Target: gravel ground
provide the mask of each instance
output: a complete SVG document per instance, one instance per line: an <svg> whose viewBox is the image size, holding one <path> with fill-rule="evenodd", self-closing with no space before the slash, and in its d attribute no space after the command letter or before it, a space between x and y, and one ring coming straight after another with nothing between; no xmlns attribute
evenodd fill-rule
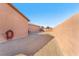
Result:
<svg viewBox="0 0 79 59"><path fill-rule="evenodd" d="M51 35L43 34L36 33L38 34L33 33L35 34L29 34L28 38L25 38L13 40L6 42L0 44L0 55L5 56L12 56L17 54L22 53L26 55L33 55L40 49L48 42L53 38Z"/></svg>

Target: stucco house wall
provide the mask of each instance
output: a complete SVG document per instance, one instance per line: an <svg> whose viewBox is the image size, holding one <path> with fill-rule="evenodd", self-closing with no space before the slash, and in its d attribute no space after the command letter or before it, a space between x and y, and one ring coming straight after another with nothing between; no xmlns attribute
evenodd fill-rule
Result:
<svg viewBox="0 0 79 59"><path fill-rule="evenodd" d="M29 28L28 26L29 30L29 32L39 32L40 30L40 26L32 24L29 24Z"/></svg>
<svg viewBox="0 0 79 59"><path fill-rule="evenodd" d="M11 39L21 38L29 36L28 35L28 19L23 16L17 9L10 4L4 3L0 3L0 41L3 42L1 41L6 41L6 34L5 33L10 30L13 31L13 38ZM10 35L9 33L8 35Z"/></svg>

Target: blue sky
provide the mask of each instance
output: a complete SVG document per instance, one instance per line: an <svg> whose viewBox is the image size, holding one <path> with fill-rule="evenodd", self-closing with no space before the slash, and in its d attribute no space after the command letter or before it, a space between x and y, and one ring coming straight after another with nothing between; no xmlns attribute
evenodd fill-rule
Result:
<svg viewBox="0 0 79 59"><path fill-rule="evenodd" d="M30 19L31 23L33 23L39 25L47 26L54 27L61 23L69 18L73 15L77 13L79 13L79 4L74 3L76 4L71 3L73 4L65 3L13 3L14 6L22 13L27 17Z"/></svg>

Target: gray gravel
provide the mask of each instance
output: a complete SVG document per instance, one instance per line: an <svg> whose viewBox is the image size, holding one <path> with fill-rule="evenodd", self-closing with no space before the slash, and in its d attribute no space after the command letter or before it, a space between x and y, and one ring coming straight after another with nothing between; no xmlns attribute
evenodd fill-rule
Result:
<svg viewBox="0 0 79 59"><path fill-rule="evenodd" d="M31 34L33 35L29 34L28 38L25 38L13 40L5 42L0 44L0 56L13 56L17 54L22 53L28 55L34 55L34 53L35 53L40 49L49 41L53 38L52 36L45 34Z"/></svg>

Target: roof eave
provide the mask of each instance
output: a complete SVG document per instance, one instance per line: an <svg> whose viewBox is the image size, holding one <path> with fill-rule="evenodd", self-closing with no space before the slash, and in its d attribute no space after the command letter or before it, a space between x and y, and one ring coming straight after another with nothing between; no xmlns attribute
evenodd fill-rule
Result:
<svg viewBox="0 0 79 59"><path fill-rule="evenodd" d="M30 21L27 17L22 14L19 10L10 3L6 3L11 7L21 15L28 21Z"/></svg>

